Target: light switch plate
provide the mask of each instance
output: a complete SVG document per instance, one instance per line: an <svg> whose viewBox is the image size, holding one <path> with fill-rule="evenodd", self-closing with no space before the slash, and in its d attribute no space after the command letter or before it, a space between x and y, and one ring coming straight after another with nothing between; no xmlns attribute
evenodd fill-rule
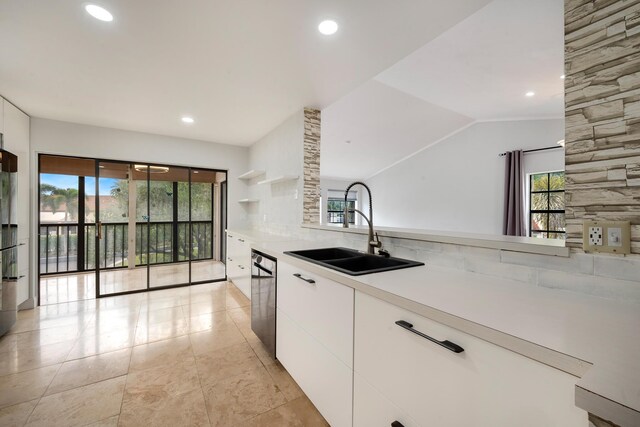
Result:
<svg viewBox="0 0 640 427"><path fill-rule="evenodd" d="M614 247L622 247L622 229L619 227L609 227L607 233L607 241L609 246Z"/></svg>
<svg viewBox="0 0 640 427"><path fill-rule="evenodd" d="M630 221L585 221L583 225L583 250L586 252L598 252L603 253L626 254L630 253Z"/></svg>

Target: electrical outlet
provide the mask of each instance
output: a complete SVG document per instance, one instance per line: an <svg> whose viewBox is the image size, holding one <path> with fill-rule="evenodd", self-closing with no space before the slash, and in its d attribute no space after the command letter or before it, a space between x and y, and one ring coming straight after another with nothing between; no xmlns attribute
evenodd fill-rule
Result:
<svg viewBox="0 0 640 427"><path fill-rule="evenodd" d="M585 252L598 252L618 254L630 254L630 221L585 221L583 224L583 248Z"/></svg>
<svg viewBox="0 0 640 427"><path fill-rule="evenodd" d="M592 246L602 246L603 244L602 231L602 227L589 227L589 245Z"/></svg>

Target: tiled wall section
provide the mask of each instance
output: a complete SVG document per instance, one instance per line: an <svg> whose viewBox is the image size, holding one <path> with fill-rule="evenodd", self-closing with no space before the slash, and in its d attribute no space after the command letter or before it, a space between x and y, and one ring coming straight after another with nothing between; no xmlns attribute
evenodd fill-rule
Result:
<svg viewBox="0 0 640 427"><path fill-rule="evenodd" d="M320 144L321 122L321 114L320 110L304 108L304 187L303 222L309 224L318 224L320 221Z"/></svg>
<svg viewBox="0 0 640 427"><path fill-rule="evenodd" d="M640 255L640 0L565 0L565 88L567 207L567 242L575 250L582 248L582 222L588 219L615 220L630 220L632 225L632 252Z"/></svg>
<svg viewBox="0 0 640 427"><path fill-rule="evenodd" d="M605 298L640 303L640 257L624 258L605 255L574 253L569 258L531 254L509 251L404 239L381 238L384 246L393 256L421 261L428 265L439 266L469 271L492 276L507 278L531 285L582 293ZM326 243L330 246L343 246L366 250L366 235L302 228L298 237Z"/></svg>

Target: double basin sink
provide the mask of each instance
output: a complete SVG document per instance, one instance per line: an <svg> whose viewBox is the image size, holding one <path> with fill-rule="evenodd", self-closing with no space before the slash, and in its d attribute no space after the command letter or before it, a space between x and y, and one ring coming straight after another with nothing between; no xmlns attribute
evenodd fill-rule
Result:
<svg viewBox="0 0 640 427"><path fill-rule="evenodd" d="M404 259L364 253L356 250L338 247L328 248L292 251L290 251L284 253L297 258L354 276L369 274L424 265L424 263Z"/></svg>

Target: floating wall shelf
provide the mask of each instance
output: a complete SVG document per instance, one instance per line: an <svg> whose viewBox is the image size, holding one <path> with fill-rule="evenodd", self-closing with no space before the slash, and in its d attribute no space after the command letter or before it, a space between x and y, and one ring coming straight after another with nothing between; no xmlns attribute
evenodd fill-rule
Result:
<svg viewBox="0 0 640 427"><path fill-rule="evenodd" d="M259 201L256 199L242 199L237 201L239 202L237 203L254 203Z"/></svg>
<svg viewBox="0 0 640 427"><path fill-rule="evenodd" d="M288 181L293 181L298 179L299 177L296 175L281 175L283 176L279 176L258 182L257 184L261 185L266 184L273 184Z"/></svg>
<svg viewBox="0 0 640 427"><path fill-rule="evenodd" d="M265 174L265 170L251 170L239 176L238 179L244 180L248 180Z"/></svg>

